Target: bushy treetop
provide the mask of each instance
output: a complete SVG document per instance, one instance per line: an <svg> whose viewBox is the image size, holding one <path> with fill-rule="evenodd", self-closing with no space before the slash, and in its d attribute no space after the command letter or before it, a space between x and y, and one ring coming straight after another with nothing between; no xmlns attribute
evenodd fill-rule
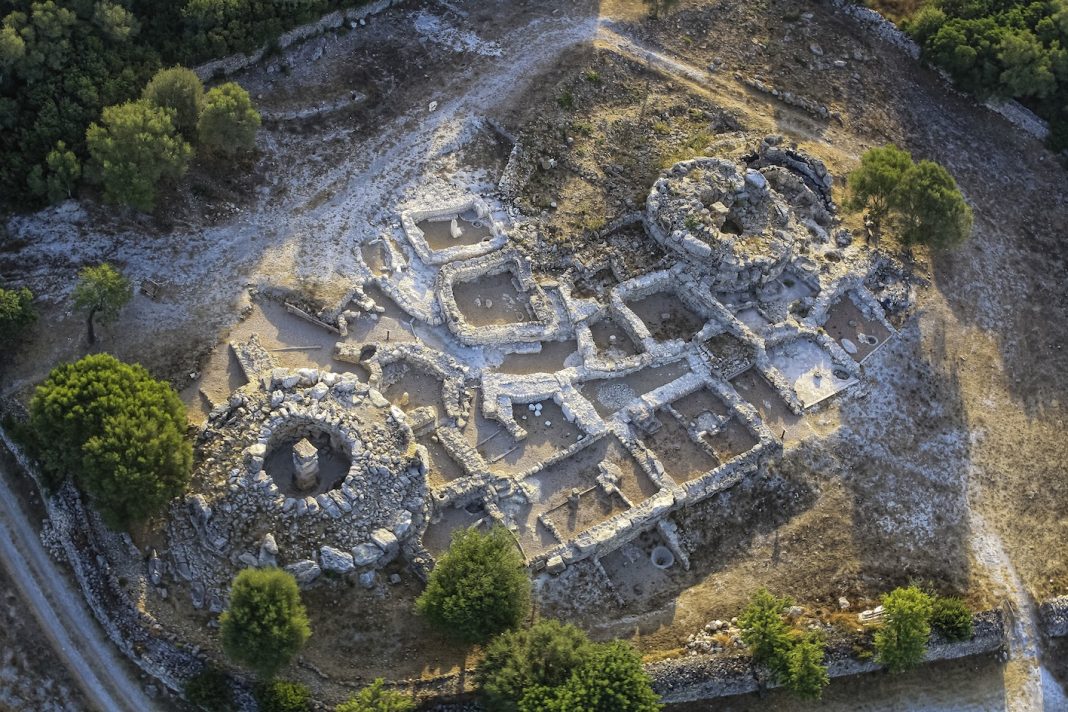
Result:
<svg viewBox="0 0 1068 712"><path fill-rule="evenodd" d="M142 93L143 98L158 107L172 110L174 127L188 139L195 137L197 125L204 102L204 87L196 73L185 67L177 66L159 70L146 85Z"/></svg>
<svg viewBox="0 0 1068 712"><path fill-rule="evenodd" d="M335 707L335 712L412 712L415 708L415 703L403 694L386 688L383 678L378 678L370 685L364 688L353 697Z"/></svg>
<svg viewBox="0 0 1068 712"><path fill-rule="evenodd" d="M491 712L652 712L660 709L657 695L652 691L650 679L643 669L637 652L628 644L618 641L602 644L592 643L579 628L550 620L540 620L529 629L506 632L490 643L476 673L483 704Z"/></svg>
<svg viewBox="0 0 1068 712"><path fill-rule="evenodd" d="M107 107L103 110L101 122L91 124L86 133L86 143L107 200L129 206L147 212L154 208L159 180L164 178L175 179L185 173L193 149L176 133L173 109L158 107L145 99Z"/></svg>
<svg viewBox="0 0 1068 712"><path fill-rule="evenodd" d="M959 244L970 235L973 218L972 213L954 179L944 167L927 159L915 164L908 153L892 145L867 150L861 158L861 165L849 175L850 194L848 205L854 209L867 209L877 225L888 215L892 217L901 239L906 245L923 244L936 248L945 248Z"/></svg>
<svg viewBox="0 0 1068 712"><path fill-rule="evenodd" d="M923 660L931 630L929 621L932 611L932 597L915 586L894 589L883 596L884 621L875 635L875 645L878 661L893 672L899 672L913 668Z"/></svg>
<svg viewBox="0 0 1068 712"><path fill-rule="evenodd" d="M523 559L514 540L505 529L498 527L486 533L473 529L462 530L455 533L449 548L432 571L426 588L417 600L417 611L452 638L468 643L484 643L494 636L518 625L530 610L530 582L525 570Z"/></svg>
<svg viewBox="0 0 1068 712"><path fill-rule="evenodd" d="M748 646L751 654L756 661L768 665L774 669L781 668L781 662L791 643L789 628L783 618L783 613L791 604L790 599L776 597L765 588L760 588L752 596L749 603L738 618L742 641Z"/></svg>
<svg viewBox="0 0 1068 712"><path fill-rule="evenodd" d="M3 342L6 346L13 344L18 333L35 321L36 314L32 306L33 294L28 288L23 287L15 289L0 288L0 331L6 336Z"/></svg>
<svg viewBox="0 0 1068 712"><path fill-rule="evenodd" d="M120 528L152 516L183 491L188 481L192 462L192 450L184 435L187 420L182 402L169 384L153 379L142 366L122 362L107 354L94 354L73 363L56 367L31 399L29 427L32 448L53 487L69 476L86 492L109 526Z"/></svg>
<svg viewBox="0 0 1068 712"><path fill-rule="evenodd" d="M207 92L198 125L198 133L201 144L221 154L230 156L242 151L251 150L255 145L255 137L261 123L260 115L252 105L248 92L236 83L228 82L213 88Z"/></svg>
<svg viewBox="0 0 1068 712"><path fill-rule="evenodd" d="M223 648L227 655L257 672L264 679L270 678L290 661L303 646L310 635L310 626L297 584L293 576L282 569L243 569L235 578L231 587L229 608L220 617L220 635Z"/></svg>

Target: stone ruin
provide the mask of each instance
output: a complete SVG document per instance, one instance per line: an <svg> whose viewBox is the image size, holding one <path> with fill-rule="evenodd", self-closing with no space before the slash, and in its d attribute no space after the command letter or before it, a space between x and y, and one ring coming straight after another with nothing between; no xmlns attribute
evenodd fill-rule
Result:
<svg viewBox="0 0 1068 712"><path fill-rule="evenodd" d="M319 483L319 451L305 436L293 448L294 481L297 489L303 491L315 488Z"/></svg>
<svg viewBox="0 0 1068 712"><path fill-rule="evenodd" d="M366 265L362 278L339 304L318 314L339 336L334 359L364 369L368 383L352 373L279 369L255 340L232 345L250 383L212 414L199 445L208 456L196 477L202 491L171 524L170 571L191 584L195 603L217 608L236 566L283 565L309 586L324 569L375 586L376 571L399 555L423 577L457 528L497 523L512 530L531 570L556 575L588 559L610 590L613 582L600 561L631 542L648 540L647 562L656 569L690 565L670 514L724 491L781 455L785 430L768 424L795 417L857 381L863 362L895 334L877 299L866 287L871 265L868 250L836 227L828 173L818 161L768 139L749 154L685 161L667 170L651 189L642 221L647 234L678 258L674 265L622 280L596 295L577 297L571 272L551 278L533 274L525 255L507 245L506 219L481 200L404 211L393 232L373 238L391 256L386 274ZM388 298L411 319L408 341L348 341L349 321L380 318ZM426 220L451 221L462 214L485 222L488 240L434 250L425 236ZM575 355L540 372L510 373L492 364L515 354L533 355L567 339L575 343ZM263 469L271 450L291 442L296 492L287 494ZM322 479L328 456L338 451L351 463L335 489ZM436 239L455 238L451 226Z"/></svg>

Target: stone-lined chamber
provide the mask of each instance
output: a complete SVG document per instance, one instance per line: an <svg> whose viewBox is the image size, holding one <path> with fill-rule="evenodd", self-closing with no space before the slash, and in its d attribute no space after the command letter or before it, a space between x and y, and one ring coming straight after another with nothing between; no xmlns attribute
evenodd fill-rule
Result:
<svg viewBox="0 0 1068 712"><path fill-rule="evenodd" d="M231 578L240 567L284 565L305 586L324 572L359 575L361 582L373 586L376 571L402 554L424 574L430 562L419 541L430 515L427 462L402 411L353 375L308 369L290 370L274 367L272 358L254 339L232 346L250 383L235 392L226 405L213 411L199 439L197 448L209 454L194 475L194 493L172 516L169 529L168 565L176 576L191 583L194 605L219 608ZM281 483L263 467L281 447L285 458L295 458L289 473L293 480ZM344 458L349 467L334 481L323 480L324 448ZM297 480L300 464L315 471L314 482L303 491Z"/></svg>

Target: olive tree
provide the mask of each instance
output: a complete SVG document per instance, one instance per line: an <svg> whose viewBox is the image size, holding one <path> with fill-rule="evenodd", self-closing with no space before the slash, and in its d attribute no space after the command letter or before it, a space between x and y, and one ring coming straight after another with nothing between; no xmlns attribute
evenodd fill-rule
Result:
<svg viewBox="0 0 1068 712"><path fill-rule="evenodd" d="M30 404L29 433L31 447L43 468L47 483L54 487L70 476L87 495L110 527L123 528L154 515L187 486L192 464L192 448L184 436L187 421L183 404L169 384L153 379L141 365L124 363L107 354L93 354L74 363L57 366L35 392Z"/></svg>
<svg viewBox="0 0 1068 712"><path fill-rule="evenodd" d="M104 263L97 266L83 268L79 274L79 278L72 295L76 309L87 311L88 337L90 345L95 343L94 318L98 316L102 323L110 323L116 319L123 306L129 302L132 297L132 288L128 279L109 264Z"/></svg>
<svg viewBox="0 0 1068 712"><path fill-rule="evenodd" d="M141 100L104 108L100 123L91 124L86 133L86 141L96 175L103 186L105 198L112 202L124 204L145 212L154 209L158 183L164 179L176 179L185 173L193 149L176 133L173 110L159 107L146 100Z"/></svg>
<svg viewBox="0 0 1068 712"><path fill-rule="evenodd" d="M273 677L276 672L289 663L310 637L310 626L296 581L291 574L281 569L268 568L264 569L245 569L238 573L231 586L229 607L220 617L220 633L223 650L232 659L251 668L265 680Z"/></svg>
<svg viewBox="0 0 1068 712"><path fill-rule="evenodd" d="M858 168L849 175L850 196L846 205L855 210L867 209L877 228L886 217L892 217L905 246L922 244L937 248L953 246L967 238L971 232L973 216L954 179L944 167L927 159L915 164L908 153L891 144L866 151Z"/></svg>
<svg viewBox="0 0 1068 712"><path fill-rule="evenodd" d="M465 643L484 643L494 636L518 625L529 612L532 588L520 552L510 533L498 526L485 533L472 529L461 530L454 534L449 548L432 571L426 588L416 602L416 610L447 635Z"/></svg>

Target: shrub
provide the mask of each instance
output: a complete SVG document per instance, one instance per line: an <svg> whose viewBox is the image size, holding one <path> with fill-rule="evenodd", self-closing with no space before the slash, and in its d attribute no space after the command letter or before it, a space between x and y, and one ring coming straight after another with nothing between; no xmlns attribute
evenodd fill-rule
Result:
<svg viewBox="0 0 1068 712"><path fill-rule="evenodd" d="M190 146L176 133L173 110L161 108L143 100L104 108L100 124L92 123L86 133L86 141L98 177L104 188L104 197L109 201L124 204L145 212L151 211L155 204L158 183L165 178L176 179L184 173L192 153Z"/></svg>
<svg viewBox="0 0 1068 712"><path fill-rule="evenodd" d="M782 671L785 654L792 642L790 637L789 628L782 617L783 611L792 604L789 599L775 597L764 587L754 593L748 605L739 617L742 641L747 645L754 660L766 665L776 672Z"/></svg>
<svg viewBox="0 0 1068 712"><path fill-rule="evenodd" d="M882 601L885 613L883 624L875 635L875 645L877 660L893 672L899 672L913 668L922 661L930 634L930 619L932 611L932 598L915 586L899 588L884 595Z"/></svg>
<svg viewBox="0 0 1068 712"><path fill-rule="evenodd" d="M32 306L33 294L26 286L16 289L8 289L0 288L0 333L4 334L4 345L14 344L16 336L36 320L36 314Z"/></svg>
<svg viewBox="0 0 1068 712"><path fill-rule="evenodd" d="M949 640L954 641L966 640L972 637L973 631L973 622L971 612L961 598L949 597L938 597L933 601L930 621L932 626Z"/></svg>
<svg viewBox="0 0 1068 712"><path fill-rule="evenodd" d="M209 90L204 100L204 107L197 126L198 135L201 143L216 152L230 156L240 151L252 149L255 144L255 137L261 123L260 115L253 107L247 91L235 83L229 82Z"/></svg>
<svg viewBox="0 0 1068 712"><path fill-rule="evenodd" d="M550 620L541 620L528 629L504 633L489 645L476 673L476 679L484 705L491 712L570 712L577 709L586 712L652 712L661 708L642 667L640 658L631 646L619 641L602 644L593 644L579 628Z"/></svg>
<svg viewBox="0 0 1068 712"><path fill-rule="evenodd" d="M354 697L336 707L334 712L412 712L415 708L415 703L402 694L385 688L385 684L383 678L378 678L369 686L364 688Z"/></svg>
<svg viewBox="0 0 1068 712"><path fill-rule="evenodd" d="M275 680L261 683L256 689L256 696L261 712L306 712L310 709L311 699L310 691L306 685L295 682Z"/></svg>
<svg viewBox="0 0 1068 712"><path fill-rule="evenodd" d="M525 572L523 558L509 532L499 527L484 533L469 528L454 534L450 547L432 572L426 588L416 601L417 611L449 636L466 643L484 643L494 636L519 624L528 613L530 605L530 582Z"/></svg>
<svg viewBox="0 0 1068 712"><path fill-rule="evenodd" d="M187 424L184 406L168 383L154 380L142 366L124 363L107 354L94 354L71 364L56 366L31 399L29 424L30 444L42 467L49 484L56 487L68 474L86 492L109 526L122 528L153 515L186 488L192 463L192 449L183 436Z"/></svg>
<svg viewBox="0 0 1068 712"><path fill-rule="evenodd" d="M575 669L563 685L554 689L536 688L519 705L520 712L655 712L661 709L658 697L651 687L651 680L642 667L640 657L632 646L622 641L612 641L592 646L583 663Z"/></svg>
<svg viewBox="0 0 1068 712"><path fill-rule="evenodd" d="M144 88L142 98L161 108L173 110L174 127L190 141L195 137L199 118L204 105L204 87L196 73L185 67L178 66L158 71Z"/></svg>
<svg viewBox="0 0 1068 712"><path fill-rule="evenodd" d="M233 659L250 667L266 680L289 662L303 646L311 634L308 619L295 578L283 569L242 569L232 583L229 608L220 617L220 633L223 650Z"/></svg>
<svg viewBox="0 0 1068 712"><path fill-rule="evenodd" d="M116 319L121 309L132 297L132 288L128 280L110 265L105 263L98 266L83 268L79 274L79 280L72 294L75 308L87 311L89 344L95 343L94 318L99 314L101 323L109 323Z"/></svg>
<svg viewBox="0 0 1068 712"><path fill-rule="evenodd" d="M827 668L823 663L824 649L822 640L816 636L810 635L794 642L784 655L784 684L794 694L807 699L819 699L822 695L823 689L830 683Z"/></svg>
<svg viewBox="0 0 1068 712"><path fill-rule="evenodd" d="M213 666L209 666L187 682L185 686L185 695L189 702L212 712L229 712L233 707L232 695L228 678L224 672Z"/></svg>
<svg viewBox="0 0 1068 712"><path fill-rule="evenodd" d="M588 656L592 645L585 634L575 626L562 624L553 619L539 620L529 629L505 632L490 643L476 673L476 680L487 709L499 712L515 712L526 690L537 688L555 688L564 684L572 673Z"/></svg>

